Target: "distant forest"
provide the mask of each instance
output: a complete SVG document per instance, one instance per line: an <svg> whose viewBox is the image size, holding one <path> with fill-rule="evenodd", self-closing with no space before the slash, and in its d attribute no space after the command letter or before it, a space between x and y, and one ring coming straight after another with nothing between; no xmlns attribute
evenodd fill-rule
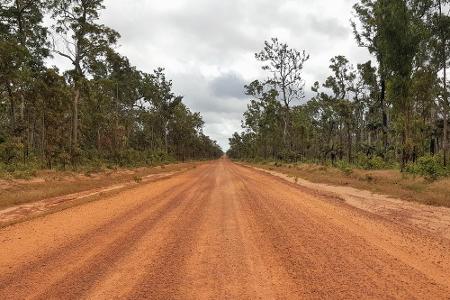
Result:
<svg viewBox="0 0 450 300"><path fill-rule="evenodd" d="M120 36L117 31L99 23L99 14L104 7L101 0L0 0L0 169L14 169L30 165L40 168L59 168L74 167L94 162L123 166L164 162L172 160L207 159L220 157L223 153L217 143L205 135L202 130L204 123L200 114L192 112L182 103L182 97L173 93L171 81L166 78L163 68L148 74L132 66L127 58L119 54L115 49ZM72 66L70 70L63 72L54 67L46 66L51 56L63 58ZM51 24L44 23L44 19L50 20Z"/></svg>
<svg viewBox="0 0 450 300"><path fill-rule="evenodd" d="M425 166L449 166L448 140L449 126L449 93L447 71L449 60L449 40L450 36L449 0L360 0L353 8L354 18L351 22L357 47L365 47L373 57L371 61L354 64L341 54L331 58L329 65L330 76L322 83L316 82L312 87L315 96L305 100L305 85L302 75L304 65L308 63L309 56L306 52L293 49L275 38L266 42L263 50L255 55L268 75L266 79L253 81L245 87L247 95L252 98L244 117L242 133L235 133L230 140L229 156L237 159L266 160L278 160L290 162L308 161L322 163L359 165L368 168L381 168L397 166L404 170L411 168L418 162Z"/></svg>

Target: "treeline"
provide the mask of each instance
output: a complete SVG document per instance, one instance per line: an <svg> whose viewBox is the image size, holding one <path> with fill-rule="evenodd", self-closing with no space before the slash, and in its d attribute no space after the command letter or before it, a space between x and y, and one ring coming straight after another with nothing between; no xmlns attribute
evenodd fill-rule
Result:
<svg viewBox="0 0 450 300"><path fill-rule="evenodd" d="M244 116L243 132L234 134L230 141L229 157L241 159L271 159L288 161L345 162L372 167L383 167L397 164L404 170L413 163L421 159L444 165L448 165L448 143L449 107L447 73L449 46L450 20L448 13L449 1L443 0L361 0L353 7L356 20L352 23L356 40L358 46L367 48L375 59L354 65L344 56L339 55L331 59L329 76L324 83L316 82L312 88L314 96L303 104L305 86L302 76L303 67L310 57L305 52L290 48L276 39L266 42L263 50L255 55L269 75L267 80L257 80L246 86L246 92L252 99Z"/></svg>
<svg viewBox="0 0 450 300"><path fill-rule="evenodd" d="M174 94L171 81L166 78L163 69L158 69L151 74L144 73L130 64L129 60L114 50L120 34L99 22L99 13L104 7L101 0L0 0L0 164L12 169L16 164L32 162L46 168L76 166L94 160L101 160L120 165L166 161L170 159L184 160L214 158L223 154L218 144L202 133L204 123L199 113L193 113L182 103L182 97ZM56 67L46 67L52 56L60 56L73 67L62 74ZM51 24L44 23L44 18L50 20Z"/></svg>

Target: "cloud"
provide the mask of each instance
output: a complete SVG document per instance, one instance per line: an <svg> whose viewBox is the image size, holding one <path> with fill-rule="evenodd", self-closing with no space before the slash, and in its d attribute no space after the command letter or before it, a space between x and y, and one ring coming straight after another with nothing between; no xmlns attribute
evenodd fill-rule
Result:
<svg viewBox="0 0 450 300"><path fill-rule="evenodd" d="M245 80L237 73L229 72L230 73L225 73L216 78L211 81L210 86L215 96L222 98L235 98L240 99L245 97L244 88L246 84Z"/></svg>

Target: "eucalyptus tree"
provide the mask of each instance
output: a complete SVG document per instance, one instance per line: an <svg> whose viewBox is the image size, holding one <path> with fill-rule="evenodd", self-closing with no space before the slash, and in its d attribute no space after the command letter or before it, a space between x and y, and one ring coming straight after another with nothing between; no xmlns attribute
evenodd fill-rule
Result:
<svg viewBox="0 0 450 300"><path fill-rule="evenodd" d="M203 121L199 113L192 113L182 102L182 97L174 94L171 81L167 79L162 69L157 69L154 74L145 74L130 64L129 60L113 49L120 35L112 29L99 23L99 13L104 8L102 0L0 0L0 167L5 163L9 165L39 161L43 167L66 166L69 162L73 165L86 162L102 160L123 165L172 159L203 158L214 158L221 154L220 147L203 133ZM62 74L58 69L46 67L51 51L72 63L72 69ZM51 31L43 25L45 13L52 24Z"/></svg>
<svg viewBox="0 0 450 300"><path fill-rule="evenodd" d="M256 80L245 86L245 94L251 97L251 99L244 114L244 119L243 126L246 130L255 134L255 140L258 144L258 155L267 158L275 158L283 149L285 145L283 139L284 121L283 117L284 113L282 104L277 100L278 92L273 88L264 84L257 80Z"/></svg>
<svg viewBox="0 0 450 300"><path fill-rule="evenodd" d="M448 125L449 119L449 103L447 75L447 69L449 61L450 35L450 31L449 0L428 0L428 22L427 22L431 43L433 50L433 56L432 58L436 66L436 72L442 76L441 85L440 99L442 111L442 119L443 123L442 130L442 139L443 159L444 165L448 165L448 138L449 140L448 133L449 129Z"/></svg>
<svg viewBox="0 0 450 300"><path fill-rule="evenodd" d="M353 119L354 109L350 93L355 91L355 84L356 74L347 58L340 55L331 59L331 63L330 68L334 75L329 76L323 86L329 89L333 92L332 101L333 108L336 112L338 120L338 127L342 129L344 124L347 137L347 151L348 161L352 162L352 133L354 121ZM340 143L342 148L343 143L342 141ZM342 138L342 133L338 135Z"/></svg>
<svg viewBox="0 0 450 300"><path fill-rule="evenodd" d="M1 35L6 39L17 43L22 47L28 51L30 60L27 65L37 68L43 68L43 61L49 54L49 45L47 40L48 30L43 24L43 20L45 12L45 5L46 1L40 0L2 0L2 4L0 10Z"/></svg>
<svg viewBox="0 0 450 300"><path fill-rule="evenodd" d="M36 73L43 69L43 61L49 54L47 39L47 29L43 24L44 10L45 12L44 1L38 0L3 0L0 7L0 28L2 59L2 86L9 98L9 112L10 134L17 136L21 134L21 128L25 127L24 120L26 118L25 114L30 108L30 104L26 102L25 93ZM20 119L18 123L18 116Z"/></svg>
<svg viewBox="0 0 450 300"><path fill-rule="evenodd" d="M414 142L412 138L413 109L414 105L410 93L413 75L418 66L418 57L425 40L423 17L428 7L428 1L402 0L362 0L353 7L359 19L359 23L352 22L357 42L361 46L365 46L377 59L381 86L379 95L383 114L383 130L385 138L385 150L387 150L387 120L386 107L384 103L386 94L388 92L395 116L395 130L399 132L400 138L401 157L402 169L406 166L411 157L414 146Z"/></svg>
<svg viewBox="0 0 450 300"><path fill-rule="evenodd" d="M103 0L52 0L51 5L53 13L53 17L56 21L55 30L58 36L53 41L54 47L53 51L57 54L66 59L73 65L73 69L68 73L72 82L73 92L72 117L72 154L74 155L78 152L79 142L79 106L83 86L83 82L86 78L86 74L97 61L100 57L104 56L117 41L119 34L112 29L102 24L98 24L99 12L104 9Z"/></svg>
<svg viewBox="0 0 450 300"><path fill-rule="evenodd" d="M383 37L382 32L385 25L384 21L384 13L389 2L389 0L361 0L352 7L358 19L358 22L353 21L351 22L353 30L358 46L367 48L370 53L375 57L378 63L379 91L378 96L381 109L382 128L384 148L384 155L385 157L389 144L389 138L388 133L389 129L386 98L386 84L389 73L386 67L386 59L383 47Z"/></svg>
<svg viewBox="0 0 450 300"><path fill-rule="evenodd" d="M423 30L421 20L417 17L411 4L404 0L391 0L384 11L383 17L383 29L381 32L386 63L386 67L390 73L390 82L391 86L390 91L393 101L394 112L396 115L398 130L400 134L401 164L403 170L411 159L414 146L414 142L412 138L413 109L414 105L410 94L411 80L414 70L415 58L419 51L422 39Z"/></svg>
<svg viewBox="0 0 450 300"><path fill-rule="evenodd" d="M263 63L262 69L269 72L270 76L263 84L271 86L278 92L284 107L284 115L283 142L289 147L288 142L290 115L290 110L292 102L304 98L304 82L302 74L305 62L309 59L309 55L304 51L299 51L290 47L285 43L280 42L277 38L272 38L271 41L265 41L265 45L263 50L255 54L256 59Z"/></svg>
<svg viewBox="0 0 450 300"><path fill-rule="evenodd" d="M169 152L169 143L168 128L170 120L173 118L176 108L182 101L183 97L175 95L172 90L172 81L167 79L163 68L159 68L154 71L154 73L145 75L144 80L146 83L143 93L143 97L149 104L152 110L155 112L159 122L159 130L163 143L164 151Z"/></svg>
<svg viewBox="0 0 450 300"><path fill-rule="evenodd" d="M95 131L90 133L98 136L97 141L98 141L101 134L103 137L106 148L115 156L126 147L126 143L130 140L130 136L140 111L139 101L143 96L143 73L139 71L136 67L132 66L127 58L110 49L102 59L91 65L90 70L92 77L90 81L90 92L88 97L93 98L90 105L96 105L99 107L86 106L84 114L93 125L90 129ZM97 142L97 150L100 150L101 145ZM99 118L94 117L95 113L99 115Z"/></svg>

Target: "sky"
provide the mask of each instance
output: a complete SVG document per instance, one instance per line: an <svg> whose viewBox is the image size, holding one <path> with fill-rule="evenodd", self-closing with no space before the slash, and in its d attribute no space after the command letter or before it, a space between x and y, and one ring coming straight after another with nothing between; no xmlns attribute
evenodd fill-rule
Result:
<svg viewBox="0 0 450 300"><path fill-rule="evenodd" d="M175 93L184 96L184 101L193 111L202 113L205 123L205 133L219 142L224 151L228 149L228 138L236 131L240 131L242 115L250 99L244 95L244 85L256 79L264 79L268 76L261 69L261 64L255 60L254 54L263 48L264 41L274 37L294 48L307 51L311 57L305 66L304 73L306 98L311 95L310 88L315 81L324 82L329 73L330 58L337 55L344 55L354 64L364 62L370 59L366 49L358 48L351 29L352 7L357 0L160 0L105 0L106 9L102 12L100 22L118 31L122 35L116 50L129 58L132 64L142 71L150 72L159 67L165 68L168 78L173 80Z"/></svg>

